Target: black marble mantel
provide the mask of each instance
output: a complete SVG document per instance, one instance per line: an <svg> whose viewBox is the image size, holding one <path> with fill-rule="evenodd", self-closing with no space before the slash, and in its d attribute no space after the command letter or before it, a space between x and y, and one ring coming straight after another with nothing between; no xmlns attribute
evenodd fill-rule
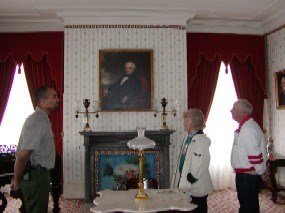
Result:
<svg viewBox="0 0 285 213"><path fill-rule="evenodd" d="M127 142L137 136L137 130L132 130L134 131L128 130L130 131L107 131L85 132L80 132L80 134L84 136L85 156L85 202L92 202L95 196L95 192L94 157L94 151L125 151L130 149L127 146ZM175 131L173 130L164 131L158 130L146 130L145 136L154 141L155 141L156 145L154 149L155 150L159 151L160 171L160 189L169 188L170 184L169 154L170 136Z"/></svg>

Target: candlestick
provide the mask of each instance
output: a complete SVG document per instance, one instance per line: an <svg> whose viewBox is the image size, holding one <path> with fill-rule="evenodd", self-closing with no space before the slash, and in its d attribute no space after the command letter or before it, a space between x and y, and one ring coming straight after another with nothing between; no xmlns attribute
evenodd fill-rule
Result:
<svg viewBox="0 0 285 213"><path fill-rule="evenodd" d="M167 111L166 108L166 107L168 103L166 98L164 97L163 97L160 102L162 106L162 111L158 111L157 109L153 110L155 111L154 113L154 117L157 117L157 113L160 112L161 112L162 125L160 129L163 130L169 130L169 129L166 122L167 120L167 118L168 112L172 112L172 113L175 118L178 108L178 101L176 100L174 101L171 111Z"/></svg>
<svg viewBox="0 0 285 213"><path fill-rule="evenodd" d="M85 106L85 111L80 112L80 107L78 106L76 106L75 113L75 117L78 118L80 113L84 115L84 121L85 125L83 131L86 132L92 132L92 130L89 124L90 114L95 114L96 119L97 118L99 117L99 113L98 112L100 109L100 101L95 101L94 111L89 111L88 109L90 105L90 100L88 99L84 99L83 102L84 108Z"/></svg>

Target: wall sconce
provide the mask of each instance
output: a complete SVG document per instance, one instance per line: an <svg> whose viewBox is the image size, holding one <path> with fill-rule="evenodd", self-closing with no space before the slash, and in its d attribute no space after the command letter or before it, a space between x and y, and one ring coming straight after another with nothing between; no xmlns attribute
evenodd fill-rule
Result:
<svg viewBox="0 0 285 213"><path fill-rule="evenodd" d="M171 112L175 118L178 108L178 102L176 99L173 103L173 106L171 107L171 111L168 111L166 109L167 103L168 103L166 98L163 97L160 102L162 106L163 110L161 111L157 110L157 106L155 106L154 113L154 117L157 117L157 113L160 112L161 112L162 125L160 129L161 130L169 130L167 125L166 122L167 117L168 113L169 112Z"/></svg>
<svg viewBox="0 0 285 213"><path fill-rule="evenodd" d="M100 101L95 101L94 104L94 111L88 111L88 109L90 105L90 99L84 99L83 102L84 108L85 106L85 111L80 112L80 107L78 106L76 106L75 113L75 117L78 118L80 113L84 115L84 119L83 120L85 124L83 131L86 132L92 132L92 130L89 124L90 113L91 114L95 114L95 117L98 118L99 116L99 115L98 111L102 108L100 106Z"/></svg>

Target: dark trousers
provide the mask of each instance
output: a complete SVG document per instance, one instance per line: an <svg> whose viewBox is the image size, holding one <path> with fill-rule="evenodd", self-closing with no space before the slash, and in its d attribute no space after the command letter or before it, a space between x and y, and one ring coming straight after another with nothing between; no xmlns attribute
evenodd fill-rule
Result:
<svg viewBox="0 0 285 213"><path fill-rule="evenodd" d="M259 200L258 195L260 180L260 176L258 175L244 174L236 174L236 186L238 198L240 204L239 213L259 213Z"/></svg>
<svg viewBox="0 0 285 213"><path fill-rule="evenodd" d="M29 213L47 213L48 211L49 194L50 188L50 180L51 182L50 173L46 170L31 170L30 173L30 180L22 180L21 183L21 187L26 208L26 212Z"/></svg>
<svg viewBox="0 0 285 213"><path fill-rule="evenodd" d="M194 212L201 213L207 213L208 208L207 207L207 199L208 195L201 197L197 197L191 196L192 200L191 199L191 203L196 204L198 206L194 211Z"/></svg>

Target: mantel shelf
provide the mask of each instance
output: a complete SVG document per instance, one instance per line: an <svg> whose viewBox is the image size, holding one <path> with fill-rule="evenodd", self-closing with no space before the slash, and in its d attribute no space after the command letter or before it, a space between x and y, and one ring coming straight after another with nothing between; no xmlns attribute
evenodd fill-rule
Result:
<svg viewBox="0 0 285 213"><path fill-rule="evenodd" d="M130 135L134 134L133 135L137 136L137 130L115 130L117 131L111 130L97 130L99 131L89 132L79 132L81 135L86 136L96 136L113 135L126 135L126 134ZM171 130L171 129L169 130L147 130L145 131L145 135L160 135L171 134L175 132L175 130Z"/></svg>

